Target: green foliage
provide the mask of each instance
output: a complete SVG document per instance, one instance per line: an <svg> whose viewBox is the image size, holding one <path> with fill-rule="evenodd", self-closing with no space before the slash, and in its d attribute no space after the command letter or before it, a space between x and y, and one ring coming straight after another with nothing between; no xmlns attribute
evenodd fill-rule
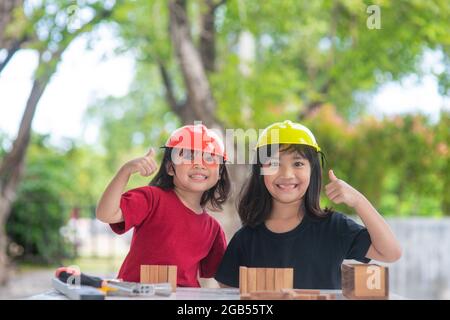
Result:
<svg viewBox="0 0 450 320"><path fill-rule="evenodd" d="M449 127L450 113L442 112L438 123L432 124L427 117L420 115L412 115L400 116L378 120L372 117L366 117L355 123L351 124L338 115L334 107L326 106L312 118L305 122L315 134L327 157L327 165L324 175L324 184L329 182L327 171L332 168L338 177L348 182L362 192L380 211L387 215L407 216L414 215L426 215L435 216L450 215L448 204L449 169ZM342 206L336 206L342 210L349 210ZM324 203L331 204L324 198Z"/></svg>
<svg viewBox="0 0 450 320"><path fill-rule="evenodd" d="M68 245L65 240L60 234L59 230L68 221L68 210L64 195L65 190L70 190L73 182L69 169L63 155L45 146L47 139L43 136L34 139L34 142L29 151L25 175L19 187L16 200L13 205L10 217L7 223L6 228L8 235L12 241L22 246L24 250L22 259L28 261L48 264L58 262L69 256Z"/></svg>
<svg viewBox="0 0 450 320"><path fill-rule="evenodd" d="M338 175L359 189L386 214L399 215L450 215L448 144L448 113L442 113L438 123L432 123L425 117L418 115L379 120L364 116L367 100L382 85L390 81L397 81L410 74L421 76L430 71L421 69L420 61L427 50L441 53L443 67L433 73L439 81L441 94L448 94L448 78L450 38L447 31L450 18L450 8L446 0L421 1L399 0L365 1L361 0L277 1L246 1L230 0L216 10L216 70L208 74L216 101L218 118L229 128L263 128L272 122L286 119L297 120L300 112L313 103L322 104L322 110L306 122L316 134L328 157L328 162ZM169 34L168 2L160 0L135 0L120 7L113 17L123 44L119 51L135 52L137 60L135 82L126 97L104 99L93 104L87 118L100 126L106 166L112 175L123 162L141 154L150 146L159 146L179 122L166 103L158 63L163 62L170 75L178 100L182 101L185 90ZM187 2L193 40L198 45L201 13L205 11L204 0L191 0ZM366 23L368 16L367 5L378 4L381 10L381 29L368 30ZM254 57L247 61L241 57L239 52L244 34L248 35L255 48ZM148 183L138 177L131 182L132 186Z"/></svg>
<svg viewBox="0 0 450 320"><path fill-rule="evenodd" d="M151 65L142 64L141 69L138 73L128 95L124 97L108 98L93 105L89 108L86 116L88 121L96 124L101 128L100 141L104 149L106 165L110 173L114 173L124 162L145 154L150 147L155 148L158 157L162 155L158 148L163 145L171 132L179 125L179 121L173 113L168 110L164 99L163 92L156 68ZM148 88L153 88L158 94Z"/></svg>
<svg viewBox="0 0 450 320"><path fill-rule="evenodd" d="M87 217L92 218L97 201L104 189L107 182L111 177L111 173L105 166L105 157L96 149L87 146L77 145L74 141L68 150L54 147L49 142L49 136L33 135L32 141L27 154L26 168L18 192L10 217L7 223L7 233L11 240L24 248L24 255L19 258L30 262L47 263L56 263L65 258L72 258L73 252L69 250L73 245L60 234L60 229L67 224L71 211L75 208L80 208L80 217Z"/></svg>
<svg viewBox="0 0 450 320"><path fill-rule="evenodd" d="M443 67L434 73L439 82L440 94L449 94L450 39L448 29L450 10L447 0L420 1L402 0L375 1L381 8L381 30L368 30L366 7L373 1L353 0L284 1L229 0L216 11L216 71L208 73L217 107L217 115L227 128L263 128L272 122L286 119L297 120L300 112L313 103L322 104L321 110L305 121L315 134L328 159L326 169L333 168L337 176L347 181L366 195L383 214L399 216L422 215L437 216L450 215L450 113L443 111L437 124L419 114L379 120L364 116L365 100L386 82L399 80L410 74L423 75L429 71L421 70L420 61L427 50L441 53ZM158 63L164 64L172 81L175 94L179 101L183 101L185 89L177 61L171 44L167 0L122 1L111 18L122 45L117 51L131 53L136 56L136 75L128 94L122 97L108 97L92 104L85 118L100 127L100 140L95 147L74 144L67 151L50 146L46 137L34 137L28 153L25 174L7 226L9 237L25 249L24 259L48 263L58 261L69 255L67 244L58 231L67 221L72 208L81 207L83 216L91 216L93 207L110 179L124 162L144 154L149 147L158 148L180 123L166 103ZM104 1L77 1L78 7L73 25L67 24L69 0L39 1L28 16L20 15L8 29L10 36L38 33L39 37L27 45L50 58L37 72L37 77L55 69L58 51L65 48L77 34L91 30L90 24L77 33L76 24L85 25L86 12L99 13L108 6ZM194 43L198 44L201 13L205 10L204 1L190 0L188 9ZM243 60L239 51L246 33L255 47L254 58ZM128 188L147 184L149 179L134 175ZM5 135L0 135L0 157L4 156L8 141ZM347 208L336 206L338 210L348 212ZM327 199L322 198L323 205L330 205ZM329 181L325 170L324 183Z"/></svg>
<svg viewBox="0 0 450 320"><path fill-rule="evenodd" d="M248 82L259 83L259 91L246 90L254 86L240 86L232 97L247 97L236 101L246 104L255 95L266 96L266 90L271 90L271 73L276 70L277 83L285 83L285 89L278 91L278 105L291 100L293 95L297 96L297 113L312 103L332 103L345 117L354 115L364 109L364 100L381 85L388 81L400 79L409 74L422 72L419 62L426 48L443 52L443 62L447 65L450 38L447 31L450 18L450 8L447 0L421 1L399 0L393 1L333 1L329 0L309 1L237 1L228 1L220 12L221 22L218 27L219 69L214 87L222 113L226 114L228 104L222 98L221 92L223 84ZM239 64L229 57L237 54L240 34L244 31L250 32L255 39L256 55L252 66L255 77L244 77L238 72L229 72ZM367 29L366 21L369 16L365 9L372 4L378 4L381 11L381 29ZM257 104L250 104L255 116L260 116L270 109L273 101L256 99ZM441 69L436 75L440 81L443 93L448 87L447 72Z"/></svg>

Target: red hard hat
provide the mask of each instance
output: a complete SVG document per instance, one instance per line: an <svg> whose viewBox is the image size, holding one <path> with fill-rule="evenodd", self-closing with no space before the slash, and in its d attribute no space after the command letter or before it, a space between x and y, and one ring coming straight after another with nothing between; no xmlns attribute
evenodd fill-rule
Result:
<svg viewBox="0 0 450 320"><path fill-rule="evenodd" d="M196 125L187 125L177 129L173 132L167 141L165 147L195 150L206 152L223 157L226 162L227 157L222 139L215 133L202 124L198 124Z"/></svg>

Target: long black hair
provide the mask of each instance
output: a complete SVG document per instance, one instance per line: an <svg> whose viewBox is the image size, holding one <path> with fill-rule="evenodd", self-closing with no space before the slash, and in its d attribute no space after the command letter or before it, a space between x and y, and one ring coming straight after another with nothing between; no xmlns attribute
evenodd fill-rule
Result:
<svg viewBox="0 0 450 320"><path fill-rule="evenodd" d="M210 205L211 209L216 210L222 210L222 205L228 198L231 187L228 172L225 163L220 163L219 172L219 179L215 186L204 192L201 198L200 203L201 206ZM158 172L148 185L152 186L156 186L166 190L174 189L173 176L169 175L168 170L170 166L174 167L171 157L173 148L168 148L166 147L164 152L163 159Z"/></svg>
<svg viewBox="0 0 450 320"><path fill-rule="evenodd" d="M254 227L268 219L272 209L272 197L265 185L264 181L264 177L261 173L262 164L261 155L266 155L270 157L272 148L266 146L257 150L256 155L257 163L252 165L252 169L250 177L240 191L241 196L238 203L238 211L242 224ZM323 154L318 152L312 147L305 145L285 145L281 144L279 147L280 152L296 152L308 160L311 167L311 173L309 185L305 194L303 204L305 213L316 218L322 218L326 217L332 212L330 208L321 209L320 204L320 194L322 183L322 176ZM319 158L319 153L322 157L322 166Z"/></svg>

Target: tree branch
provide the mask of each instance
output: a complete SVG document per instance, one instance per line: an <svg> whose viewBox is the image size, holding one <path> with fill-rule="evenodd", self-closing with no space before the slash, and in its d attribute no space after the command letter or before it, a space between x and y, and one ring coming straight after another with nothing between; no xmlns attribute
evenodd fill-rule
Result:
<svg viewBox="0 0 450 320"><path fill-rule="evenodd" d="M180 66L187 92L187 98L185 114L189 111L190 113L189 117L197 120L201 120L206 126L217 126L218 122L215 116L215 110L216 106L200 55L194 45L191 37L189 24L187 20L186 7L186 2L183 0L172 1L169 2L170 22L170 31L171 37Z"/></svg>
<svg viewBox="0 0 450 320"><path fill-rule="evenodd" d="M20 49L22 45L25 41L25 39L23 40L14 41L9 49L7 49L7 55L5 59L0 63L0 74L12 58L16 52Z"/></svg>
<svg viewBox="0 0 450 320"><path fill-rule="evenodd" d="M200 47L199 48L202 61L203 65L206 70L210 72L215 70L215 60L216 56L215 43L215 10L226 2L225 0L220 1L217 3L215 3L211 0L204 0L207 7L206 11L201 17Z"/></svg>
<svg viewBox="0 0 450 320"><path fill-rule="evenodd" d="M180 106L176 100L173 90L172 82L165 66L163 62L159 59L157 59L157 61L161 75L166 92L166 98L167 102L173 111L175 113L179 115L180 111Z"/></svg>

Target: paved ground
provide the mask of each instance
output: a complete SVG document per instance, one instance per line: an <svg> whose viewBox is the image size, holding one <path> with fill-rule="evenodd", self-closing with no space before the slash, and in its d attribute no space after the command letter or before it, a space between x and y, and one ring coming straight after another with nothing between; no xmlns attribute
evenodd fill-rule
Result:
<svg viewBox="0 0 450 320"><path fill-rule="evenodd" d="M0 286L0 299L19 299L27 297L39 293L44 292L51 289L51 279L54 273L54 269L53 268L49 269L43 269L23 271L16 271L9 282L6 286Z"/></svg>

